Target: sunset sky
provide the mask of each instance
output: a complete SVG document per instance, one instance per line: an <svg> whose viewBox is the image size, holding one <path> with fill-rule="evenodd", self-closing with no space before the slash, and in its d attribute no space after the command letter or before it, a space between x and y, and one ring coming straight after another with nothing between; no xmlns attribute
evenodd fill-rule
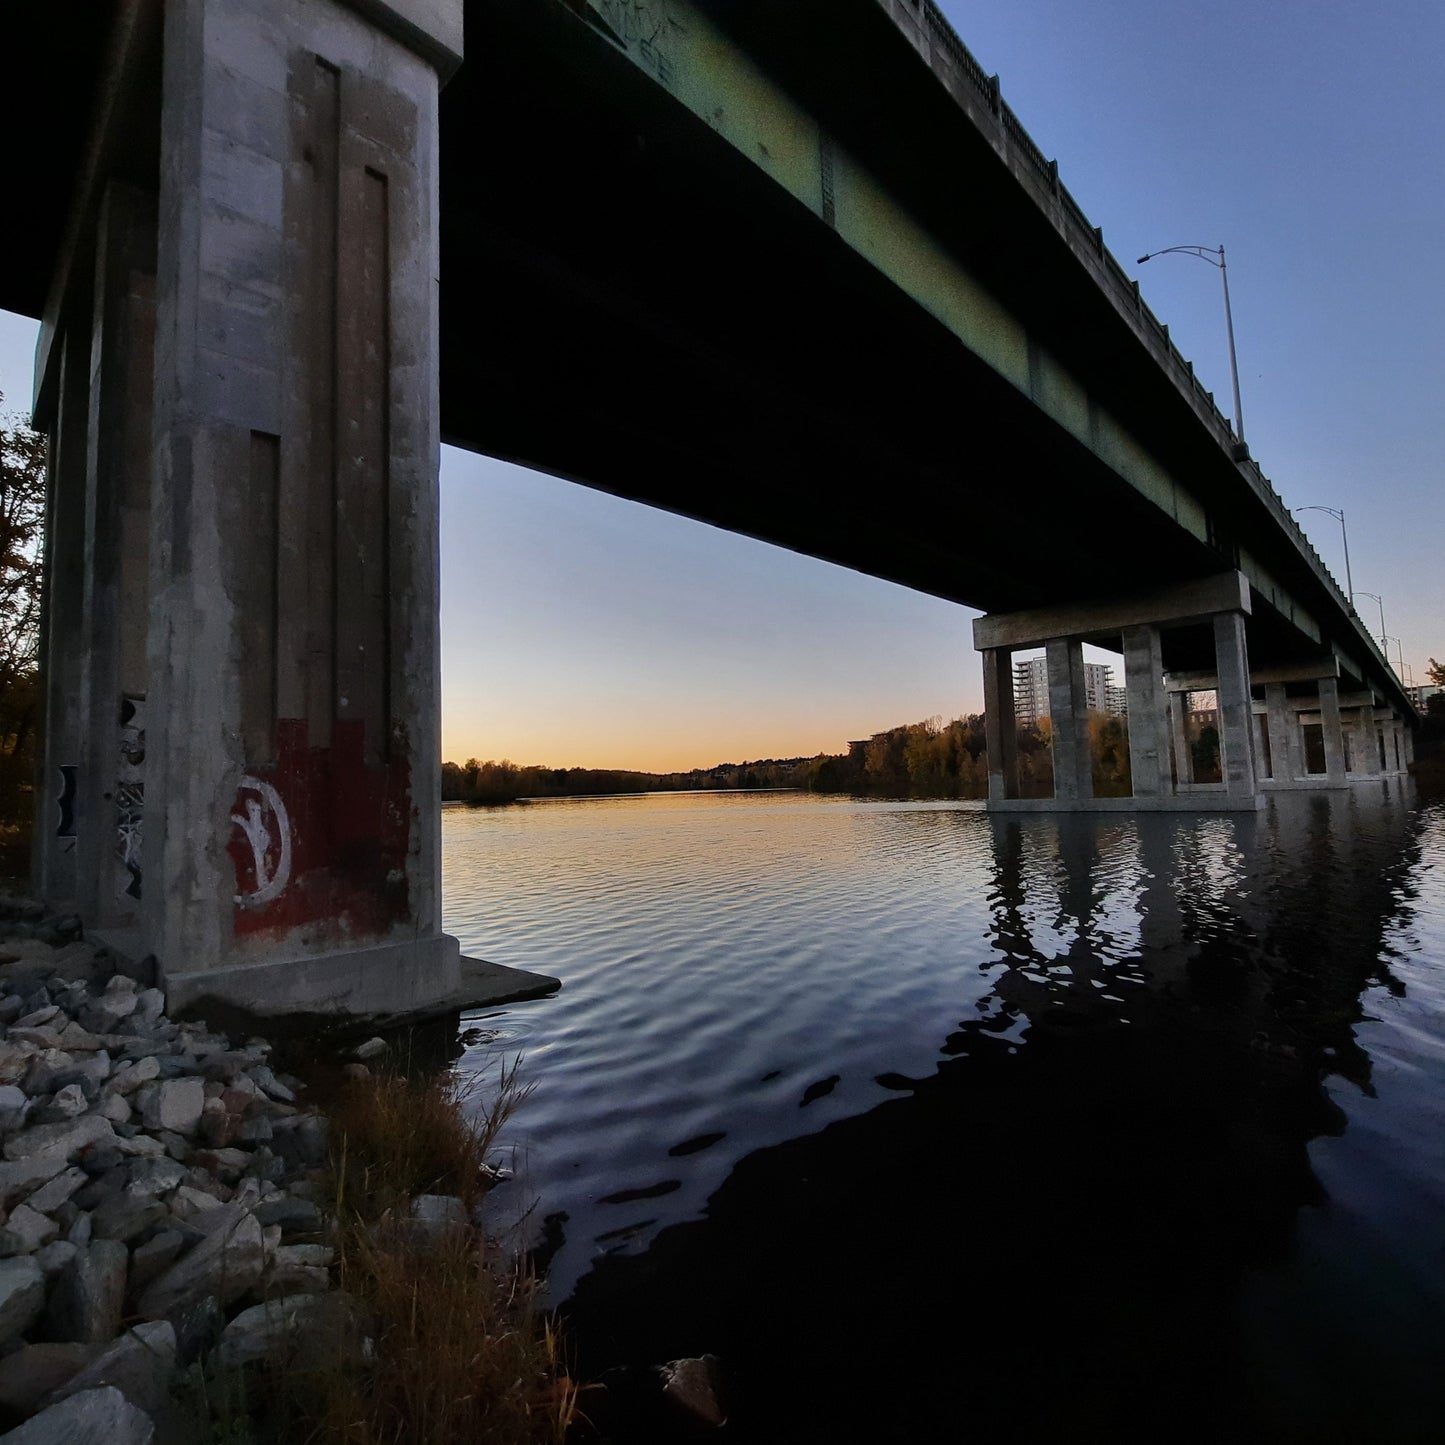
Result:
<svg viewBox="0 0 1445 1445"><path fill-rule="evenodd" d="M1012 0L1006 5L943 0L942 7L1085 210L1227 412L1229 380L1218 272L1185 255L1134 265L1136 255L1184 243L1227 246L1247 435L1254 455L1290 507L1322 504L1346 510L1355 589L1382 595L1387 629L1420 681L1427 655L1445 657L1445 484L1445 272L1439 256L1445 213L1438 146L1445 131L1445 9L1436 1L1222 0L1209 8L1133 0ZM444 757L662 769L840 749L847 740L897 723L981 709L980 675L965 609L482 457L445 450L442 463ZM0 313L0 386L8 410L28 407L35 324ZM1316 511L1301 517L1326 562L1344 582L1338 523ZM1378 632L1378 605L1361 597L1359 613Z"/></svg>

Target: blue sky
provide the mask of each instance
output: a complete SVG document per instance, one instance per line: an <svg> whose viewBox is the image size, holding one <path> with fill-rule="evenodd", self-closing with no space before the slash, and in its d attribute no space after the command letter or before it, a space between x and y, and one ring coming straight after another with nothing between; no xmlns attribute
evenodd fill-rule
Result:
<svg viewBox="0 0 1445 1445"><path fill-rule="evenodd" d="M1445 131L1445 7L1419 0L1221 0L1209 7L1126 0L943 1L942 7L1043 151L1059 161L1062 178L1228 413L1229 377L1218 273L1190 256L1167 256L1136 268L1135 256L1180 243L1227 247L1246 429L1253 453L1290 506L1321 504L1345 509L1355 588L1383 596L1386 627L1419 680L1427 655L1445 656L1445 478L1445 194L1439 150ZM444 754L567 764L668 767L817 752L898 722L979 709L982 689L965 609L481 457L446 451L442 467ZM0 314L0 385L8 408L27 404L34 326ZM1338 523L1315 511L1301 517L1325 560L1344 581ZM1361 598L1360 614L1377 631L1377 604Z"/></svg>

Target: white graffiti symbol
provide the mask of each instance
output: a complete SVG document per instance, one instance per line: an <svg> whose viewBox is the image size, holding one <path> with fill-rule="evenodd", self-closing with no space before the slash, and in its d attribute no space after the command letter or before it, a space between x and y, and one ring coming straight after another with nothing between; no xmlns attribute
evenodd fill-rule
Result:
<svg viewBox="0 0 1445 1445"><path fill-rule="evenodd" d="M250 792L259 796L245 799L244 813L231 813L231 821L241 828L252 850L256 888L248 894L235 894L235 902L246 907L258 907L279 897L288 884L291 870L291 835L288 815L279 794L270 784L248 775L241 779L238 792ZM280 844L273 870L267 863L274 837Z"/></svg>

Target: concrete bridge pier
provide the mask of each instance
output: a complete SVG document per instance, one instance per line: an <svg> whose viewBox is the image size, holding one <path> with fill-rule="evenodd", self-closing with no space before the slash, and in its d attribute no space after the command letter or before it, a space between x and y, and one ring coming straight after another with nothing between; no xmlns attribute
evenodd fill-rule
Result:
<svg viewBox="0 0 1445 1445"><path fill-rule="evenodd" d="M53 434L46 779L74 775L74 837L43 827L36 878L47 899L74 898L87 925L137 959L152 955L173 1007L210 997L268 1009L401 1013L457 993L458 944L440 932L438 671L437 108L441 80L461 61L461 0L165 0L155 27L121 26L69 251L57 268L42 334L38 416ZM160 44L159 193L148 194L111 172L120 138L106 133Z"/></svg>
<svg viewBox="0 0 1445 1445"><path fill-rule="evenodd" d="M1134 598L985 616L974 621L975 647L984 654L986 731L990 762L989 809L1038 811L1253 810L1259 806L1245 619L1251 607L1248 581L1236 571ZM1172 629L1199 627L1208 625L1215 657L1209 685L1219 693L1223 779L1217 784L1194 784L1179 704L1171 704L1170 686L1164 672L1165 635ZM1094 796L1082 651L1085 641L1124 651L1133 793L1126 799ZM1046 649L1055 785L1052 799L1024 799L1019 796L1011 658L1013 652L1043 645Z"/></svg>

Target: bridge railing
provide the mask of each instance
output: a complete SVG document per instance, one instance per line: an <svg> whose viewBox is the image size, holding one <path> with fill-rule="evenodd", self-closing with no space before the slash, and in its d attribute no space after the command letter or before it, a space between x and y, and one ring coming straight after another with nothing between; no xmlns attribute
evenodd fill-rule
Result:
<svg viewBox="0 0 1445 1445"><path fill-rule="evenodd" d="M1020 160L1054 204L1052 212L1065 237L1095 258L1097 280L1124 316L1133 320L1137 330L1227 454L1241 466L1253 489L1313 564L1347 615L1355 615L1347 597L1273 486L1251 457L1236 458L1236 439L1231 424L1170 337L1169 329L1142 300L1138 286L1104 245L1102 229L1093 226L1080 206L1059 179L1057 162L1047 159L1001 96L998 75L989 75L968 49L933 0L924 0L920 8L914 0L914 9L919 10L935 59L942 57L969 86L996 120L999 136L1008 155Z"/></svg>

